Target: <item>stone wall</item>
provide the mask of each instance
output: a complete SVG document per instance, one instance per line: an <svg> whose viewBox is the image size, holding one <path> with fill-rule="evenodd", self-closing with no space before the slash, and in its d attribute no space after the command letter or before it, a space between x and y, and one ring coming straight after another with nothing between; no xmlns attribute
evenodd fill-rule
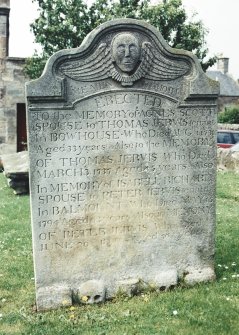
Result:
<svg viewBox="0 0 239 335"><path fill-rule="evenodd" d="M23 72L23 67L25 62L25 58L11 58L9 57L4 59L0 59L0 125L0 155L8 153L13 153L17 151L17 127L16 123L17 109L17 103L25 103L25 82L28 80L25 76Z"/></svg>
<svg viewBox="0 0 239 335"><path fill-rule="evenodd" d="M218 129L234 130L239 131L239 124L229 124L219 123L218 125Z"/></svg>

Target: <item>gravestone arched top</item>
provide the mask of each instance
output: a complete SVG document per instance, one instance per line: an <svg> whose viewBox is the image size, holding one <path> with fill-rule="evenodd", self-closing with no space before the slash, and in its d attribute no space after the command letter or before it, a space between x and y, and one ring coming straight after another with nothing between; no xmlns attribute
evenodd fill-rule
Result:
<svg viewBox="0 0 239 335"><path fill-rule="evenodd" d="M183 99L207 94L213 98L218 94L218 84L209 79L202 70L197 58L190 52L171 48L165 41L158 30L146 22L133 19L118 19L104 23L90 33L78 48L62 50L56 53L48 60L42 77L28 84L28 97L36 100L42 97L57 100L66 100L66 81L76 81L84 83L93 83L101 81L109 81L113 88L121 89L126 87L131 88L140 88L153 81L160 83L160 82L172 85L176 84L184 86ZM128 60L122 60L121 54L128 52Z"/></svg>

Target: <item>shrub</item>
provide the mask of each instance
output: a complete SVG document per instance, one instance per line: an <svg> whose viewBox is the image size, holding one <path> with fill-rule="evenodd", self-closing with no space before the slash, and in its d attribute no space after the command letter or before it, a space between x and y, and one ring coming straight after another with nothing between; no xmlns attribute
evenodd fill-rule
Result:
<svg viewBox="0 0 239 335"><path fill-rule="evenodd" d="M225 108L224 112L219 113L218 116L218 122L221 123L238 124L239 124L239 106L230 106L232 107Z"/></svg>

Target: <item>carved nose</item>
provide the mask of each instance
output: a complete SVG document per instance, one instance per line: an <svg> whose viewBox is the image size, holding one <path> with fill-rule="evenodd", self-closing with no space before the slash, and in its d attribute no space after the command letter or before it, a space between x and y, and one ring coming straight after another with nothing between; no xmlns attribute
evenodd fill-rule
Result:
<svg viewBox="0 0 239 335"><path fill-rule="evenodd" d="M129 47L126 47L125 50L125 57L129 57L130 56L130 52Z"/></svg>

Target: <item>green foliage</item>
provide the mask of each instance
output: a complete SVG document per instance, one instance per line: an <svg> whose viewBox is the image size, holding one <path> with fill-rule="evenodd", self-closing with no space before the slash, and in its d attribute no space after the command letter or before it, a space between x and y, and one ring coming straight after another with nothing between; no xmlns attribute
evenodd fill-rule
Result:
<svg viewBox="0 0 239 335"><path fill-rule="evenodd" d="M5 176L0 173L0 254L0 335L41 335L45 334L50 335L60 334L69 335L101 335L105 334L114 335L130 334L145 335L167 334L174 335L213 335L238 334L239 324L238 314L239 310L238 300L239 280L238 240L239 232L238 220L239 212L239 182L238 175L231 173L219 173L217 187L217 223L216 246L216 268L217 280L212 283L203 284L188 288L177 288L172 291L161 293L150 290L136 297L127 299L123 296L99 306L77 306L41 313L36 313L33 307L35 295L31 242L29 196L15 196L12 190L7 185Z"/></svg>
<svg viewBox="0 0 239 335"><path fill-rule="evenodd" d="M26 74L31 78L36 78L40 76L44 67L46 60L55 52L62 49L79 47L87 34L103 22L117 18L129 18L142 19L148 22L157 28L171 47L192 51L199 59L204 70L215 63L215 57L207 59L208 50L206 47L205 38L207 31L200 20L194 21L189 21L181 0L165 0L155 5L150 5L150 0L96 0L89 6L85 0L32 0L38 3L39 7L39 16L31 26L31 28L35 36L35 41L41 45L43 50L42 55L36 55L27 62L25 69Z"/></svg>
<svg viewBox="0 0 239 335"><path fill-rule="evenodd" d="M232 106L228 108L225 108L224 112L220 112L218 115L218 122L221 123L238 124L239 124L239 107L237 106Z"/></svg>
<svg viewBox="0 0 239 335"><path fill-rule="evenodd" d="M36 54L34 54L32 58L28 58L25 64L24 71L25 75L31 77L29 78L34 79L40 77L44 69L48 57L45 55L40 56Z"/></svg>

